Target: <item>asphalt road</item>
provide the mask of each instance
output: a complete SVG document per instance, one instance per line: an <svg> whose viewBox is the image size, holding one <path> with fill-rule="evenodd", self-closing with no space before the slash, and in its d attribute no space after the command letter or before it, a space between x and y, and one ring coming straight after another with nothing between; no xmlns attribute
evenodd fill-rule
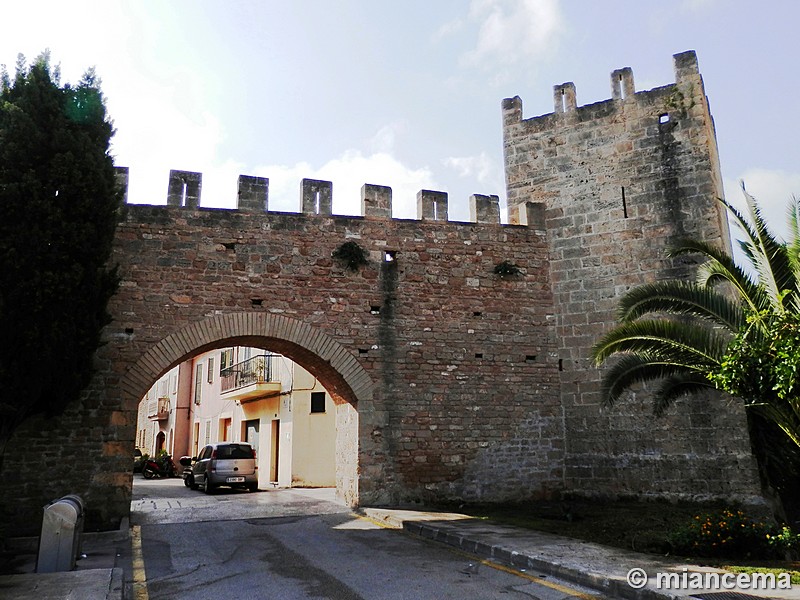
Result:
<svg viewBox="0 0 800 600"><path fill-rule="evenodd" d="M210 496L184 488L180 480L143 480L136 476L131 521L139 536L142 562L134 597L154 600L291 599L323 598L340 600L469 599L524 599L559 600L572 597L588 598L585 590L570 591L530 573L518 573L490 566L445 546L382 527L353 513L333 499L333 490L269 490L256 493L225 491Z"/></svg>

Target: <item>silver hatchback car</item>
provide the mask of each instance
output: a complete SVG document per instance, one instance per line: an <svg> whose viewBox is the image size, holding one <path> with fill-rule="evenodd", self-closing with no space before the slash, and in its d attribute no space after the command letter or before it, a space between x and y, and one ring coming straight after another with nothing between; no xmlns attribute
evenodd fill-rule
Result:
<svg viewBox="0 0 800 600"><path fill-rule="evenodd" d="M254 493L258 488L258 475L255 451L250 444L242 442L221 442L205 446L192 466L192 488L202 487L207 494L213 493L218 487L223 486L245 488Z"/></svg>

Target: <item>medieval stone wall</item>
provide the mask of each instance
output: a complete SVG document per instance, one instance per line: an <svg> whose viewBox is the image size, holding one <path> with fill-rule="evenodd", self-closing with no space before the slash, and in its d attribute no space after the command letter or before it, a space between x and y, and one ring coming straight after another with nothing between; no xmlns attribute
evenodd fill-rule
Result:
<svg viewBox="0 0 800 600"><path fill-rule="evenodd" d="M448 500L496 501L548 495L561 488L563 476L563 423L558 388L551 296L543 235L530 227L499 224L496 197L476 197L472 199L474 219L492 222L463 223L391 219L390 188L365 185L365 217L338 217L329 214L330 183L304 181L307 214L267 212L266 186L252 186L253 178L243 178L242 210L191 209L194 179L174 171L172 179L188 179L170 206L129 205L117 232L113 261L118 263L122 284L110 307L115 321L104 330L105 345L98 354L99 375L83 404L49 425L46 438L36 443L37 458L54 464L67 453L85 458L90 467L59 470L58 482L12 482L5 490L27 497L46 498L77 491L88 501L92 525L105 524L127 512L137 402L162 372L189 354L235 341L264 346L289 356L319 376L343 410L337 414L343 440L337 444L337 463L352 463L357 483L348 501L366 503ZM353 272L331 255L346 241L356 241L368 254L369 264ZM446 194L420 193L420 211L446 216ZM18 520L32 512L22 505L3 502L3 510ZM493 268L504 260L517 265L521 273L503 278ZM360 383L347 383L350 372L361 368L365 374ZM219 325L228 316L231 326Z"/></svg>
<svg viewBox="0 0 800 600"><path fill-rule="evenodd" d="M670 261L665 250L681 238L697 238L729 248L728 228L722 205L715 199L723 197L713 124L694 52L675 55L676 83L637 94L630 68L614 71L611 76L612 99L578 108L574 83L554 86L554 113L524 120L519 97L503 101L504 145L510 222L523 222L546 230L556 314L561 391L565 415L566 444L565 489L584 494L683 497L757 497L758 491L743 409L717 397L680 401L663 420L653 418L646 392L640 390L610 411L600 407L599 382L601 372L590 361L590 348L614 323L619 296L635 285L664 278L693 277L691 260Z"/></svg>
<svg viewBox="0 0 800 600"><path fill-rule="evenodd" d="M82 399L58 418L31 420L12 439L13 469L4 468L0 510L1 535L36 534L41 524L41 505L68 493L79 493L87 502L87 529L116 526L129 511L137 403L159 376L195 353L236 344L264 347L288 356L315 374L337 402L337 490L350 503L519 500L561 492L648 497L757 499L757 479L741 407L713 398L678 403L663 420L651 418L646 393L638 391L612 410L600 409L599 372L589 361L591 345L613 324L618 296L636 284L665 277L690 276L692 264L665 260L664 250L679 237L693 236L728 245L727 224L715 198L722 194L712 120L693 52L675 56L676 84L637 94L630 68L613 72L611 100L579 108L573 83L555 87L555 113L524 120L520 98L503 101L505 157L511 225L500 225L497 196L471 197L472 223L448 222L447 194L423 190L418 196L418 220L391 219L391 188L366 184L362 190L362 218L331 215L331 183L305 179L301 186L301 214L269 212L268 179L241 176L237 211L201 209L202 175L174 170L170 177L167 206L129 206L119 225L113 254L123 282L110 307L114 319L96 356L97 375ZM353 271L332 255L348 240L366 250L370 263ZM520 268L519 274L502 276L493 271L504 260ZM120 184L126 186L127 170L119 170Z"/></svg>

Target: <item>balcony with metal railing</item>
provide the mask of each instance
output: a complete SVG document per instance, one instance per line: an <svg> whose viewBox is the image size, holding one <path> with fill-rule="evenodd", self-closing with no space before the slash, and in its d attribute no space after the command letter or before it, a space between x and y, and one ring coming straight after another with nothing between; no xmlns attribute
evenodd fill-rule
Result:
<svg viewBox="0 0 800 600"><path fill-rule="evenodd" d="M159 421L168 419L171 407L169 397L160 397L155 400L151 400L148 404L148 418L151 420L155 420Z"/></svg>
<svg viewBox="0 0 800 600"><path fill-rule="evenodd" d="M277 363L278 355L270 354L256 356L226 368L220 371L221 383L221 398L231 399L243 402L252 401L279 394L281 390L281 384L277 377Z"/></svg>

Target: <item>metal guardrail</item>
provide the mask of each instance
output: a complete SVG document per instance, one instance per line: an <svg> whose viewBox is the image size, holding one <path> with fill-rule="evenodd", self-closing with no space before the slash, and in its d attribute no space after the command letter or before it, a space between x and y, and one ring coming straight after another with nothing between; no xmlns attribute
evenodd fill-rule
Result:
<svg viewBox="0 0 800 600"><path fill-rule="evenodd" d="M159 397L158 399L149 401L147 415L149 419L153 419L162 420L168 418L171 408L170 397Z"/></svg>
<svg viewBox="0 0 800 600"><path fill-rule="evenodd" d="M221 370L220 374L221 380L221 393L229 392L254 384L271 382L274 370L273 367L273 358L278 355L269 354L259 355Z"/></svg>

